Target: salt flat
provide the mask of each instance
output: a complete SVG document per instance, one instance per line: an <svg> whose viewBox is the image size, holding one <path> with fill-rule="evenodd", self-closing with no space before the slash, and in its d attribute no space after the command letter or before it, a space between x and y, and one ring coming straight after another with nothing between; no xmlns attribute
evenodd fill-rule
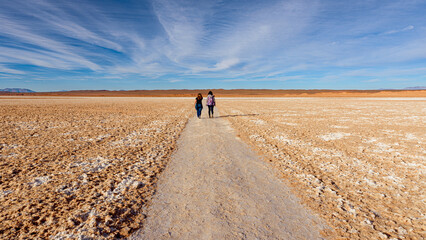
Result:
<svg viewBox="0 0 426 240"><path fill-rule="evenodd" d="M322 233L353 239L424 239L426 153L425 149L426 127L426 100L422 98L385 99L345 98L230 98L226 99L216 98L221 115L221 125L208 125L211 119L202 119L199 126L190 123L185 131L192 132L193 137L218 136L219 147L221 134L234 131L234 144L244 140L266 163L257 163L258 169L243 172L245 166L232 161L232 151L216 161L212 158L193 166L175 169L181 171L196 169L207 174L217 173L217 183L231 178L228 194L219 195L235 197L234 209L212 205L200 205L200 211L215 209L224 216L228 216L229 226L220 226L221 222L215 222L214 229L224 229L223 236L246 238L257 235L278 238L279 230L264 230L245 228L235 230L239 223L250 220L233 213L245 212L259 216L262 208L269 214L278 216L282 206L260 204L249 196L257 191L246 191L247 195L231 194L238 191L238 178L259 179L271 170L279 175L268 175L269 180L287 182L290 187L275 187L260 189L269 191L271 196L281 196L293 192L302 203L301 210L319 216L334 231ZM177 141L187 122L194 115L193 98L88 98L18 97L0 98L0 237L5 239L30 238L75 239L87 237L100 238L127 237L144 226L147 207L157 187L157 178L172 178L164 170L168 164L173 152L177 152ZM219 188L205 188L203 193L214 199ZM221 168L207 172L223 159ZM194 188L208 185L208 181L194 184ZM267 226L280 226L280 219ZM253 203L242 206L238 199Z"/></svg>
<svg viewBox="0 0 426 240"><path fill-rule="evenodd" d="M75 239L96 237L109 238L125 237L142 226L143 214L141 210L152 194L157 177L166 165L170 155L175 147L175 143L192 112L192 100L184 99L138 98L68 98L58 97L18 98L0 98L0 238L5 239L29 238L34 239ZM170 102L174 104L164 104Z"/></svg>
<svg viewBox="0 0 426 240"><path fill-rule="evenodd" d="M178 142L178 149L172 157L158 184L157 192L147 213L147 218L143 229L133 235L130 239L322 239L320 232L324 232L329 229L321 220L303 207L284 182L277 177L276 172L260 159L242 142L236 139L235 134L225 118L214 118L210 120L205 112L202 119L192 118L183 132Z"/></svg>
<svg viewBox="0 0 426 240"><path fill-rule="evenodd" d="M426 98L391 98L387 99L359 98L304 98L268 99L225 99L219 102L222 114L226 115L240 137L254 148L264 159L281 172L283 178L290 182L296 194L303 200L304 204L320 214L336 231L339 236L355 239L373 239L384 238L425 239L424 222L426 207L424 203L426 184L426 153L425 149L426 131Z"/></svg>

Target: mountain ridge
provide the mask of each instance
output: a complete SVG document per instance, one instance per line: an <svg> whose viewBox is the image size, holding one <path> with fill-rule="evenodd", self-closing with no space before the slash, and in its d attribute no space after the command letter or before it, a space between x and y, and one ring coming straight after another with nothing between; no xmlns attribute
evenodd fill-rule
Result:
<svg viewBox="0 0 426 240"><path fill-rule="evenodd" d="M0 89L0 92L4 92L19 93L35 93L35 91L29 89L23 88L3 88L5 89Z"/></svg>

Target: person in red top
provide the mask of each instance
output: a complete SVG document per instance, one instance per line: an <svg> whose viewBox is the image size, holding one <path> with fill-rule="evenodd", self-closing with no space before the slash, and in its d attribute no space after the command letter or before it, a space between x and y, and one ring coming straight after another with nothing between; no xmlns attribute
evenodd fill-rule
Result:
<svg viewBox="0 0 426 240"><path fill-rule="evenodd" d="M215 97L212 92L213 91L209 91L207 98L207 103L209 114L209 118L213 118L213 113L214 115L213 109L215 105Z"/></svg>

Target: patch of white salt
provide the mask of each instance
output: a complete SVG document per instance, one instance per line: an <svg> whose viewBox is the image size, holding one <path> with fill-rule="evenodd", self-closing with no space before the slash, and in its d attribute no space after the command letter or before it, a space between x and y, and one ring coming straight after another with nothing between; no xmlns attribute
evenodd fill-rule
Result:
<svg viewBox="0 0 426 240"><path fill-rule="evenodd" d="M348 133L338 132L336 133L331 133L324 135L320 135L319 137L325 141L328 141L341 139L345 137L352 135Z"/></svg>
<svg viewBox="0 0 426 240"><path fill-rule="evenodd" d="M411 133L407 133L406 135L405 133L405 140L417 140L418 139L415 135Z"/></svg>
<svg viewBox="0 0 426 240"><path fill-rule="evenodd" d="M336 125L332 126L333 128L340 129L346 129L350 128L347 126L343 126Z"/></svg>
<svg viewBox="0 0 426 240"><path fill-rule="evenodd" d="M249 120L252 122L257 125L262 125L266 124L266 122L260 119L255 119L257 120Z"/></svg>
<svg viewBox="0 0 426 240"><path fill-rule="evenodd" d="M249 138L258 142L265 142L265 139L262 137L258 135L250 135Z"/></svg>
<svg viewBox="0 0 426 240"><path fill-rule="evenodd" d="M49 181L51 179L47 176L42 176L44 177L38 177L34 178L34 181L29 183L28 184L33 187L39 186Z"/></svg>

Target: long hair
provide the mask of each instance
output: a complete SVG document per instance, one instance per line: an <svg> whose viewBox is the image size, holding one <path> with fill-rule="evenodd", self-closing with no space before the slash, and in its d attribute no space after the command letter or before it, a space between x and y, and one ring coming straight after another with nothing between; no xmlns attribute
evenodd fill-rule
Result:
<svg viewBox="0 0 426 240"><path fill-rule="evenodd" d="M197 99L200 100L204 99L203 98L201 93L198 93Z"/></svg>

